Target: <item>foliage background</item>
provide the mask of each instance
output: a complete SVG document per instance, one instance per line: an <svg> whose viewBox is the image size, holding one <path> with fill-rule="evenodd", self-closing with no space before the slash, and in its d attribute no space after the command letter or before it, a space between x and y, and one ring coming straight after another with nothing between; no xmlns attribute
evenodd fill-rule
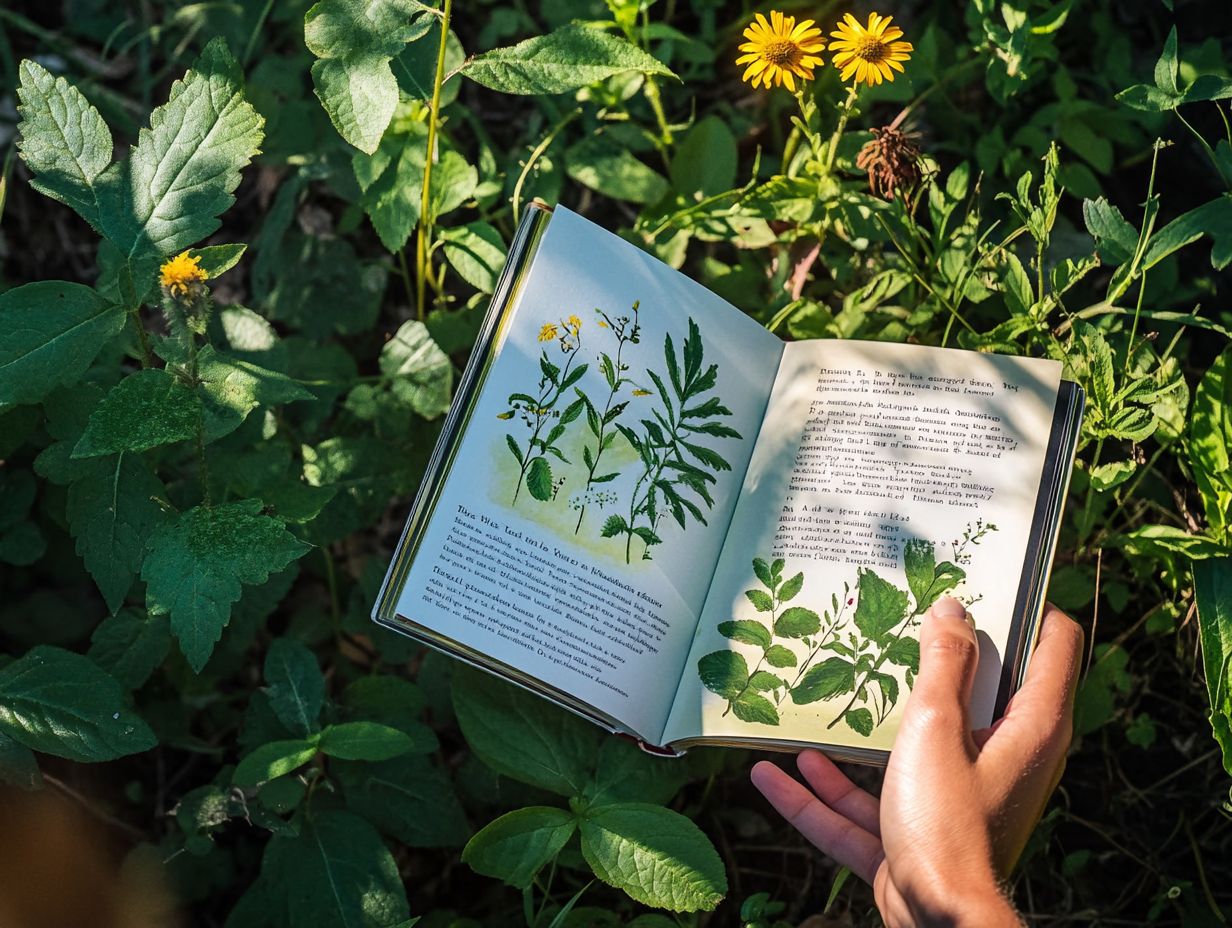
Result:
<svg viewBox="0 0 1232 928"><path fill-rule="evenodd" d="M106 481L65 458L107 391L134 378L143 353L132 327L108 339L87 371L47 394L0 406L0 762L7 779L68 796L106 827L128 856L127 879L170 884L193 925L397 924L412 912L426 924L796 924L827 906L833 924L876 924L871 898L775 820L744 777L753 757L737 752L696 752L678 765L654 763L374 628L366 616L449 397L444 388L464 362L514 223L510 200L557 199L649 248L785 335L907 339L1057 355L1087 387L1094 404L1051 595L1084 623L1095 646L1079 697L1076 742L1064 781L1012 882L1016 901L1038 923L1223 924L1232 912L1232 843L1227 774L1212 736L1190 561L1210 592L1204 627L1229 629L1227 278L1232 151L1227 142L1227 101L1184 103L1192 134L1154 90L1116 101L1123 89L1169 81L1154 66L1174 24L1180 37L1178 86L1225 78L1232 12L1225 3L1092 0L886 4L918 48L904 78L862 96L832 171L781 164L795 104L787 93L749 90L731 60L753 5L693 0L466 4L455 9L445 65L580 21L603 21L680 80L647 63L565 93L508 94L456 73L443 86L427 239L419 241L426 135L439 28L430 14L404 35L382 29L351 44L305 41L306 3L65 0L0 8L0 138L6 183L0 227L0 291L51 278L113 290L116 259L72 210L37 193L16 151L18 62L31 57L77 86L106 119L119 156L211 38L221 37L239 63L265 136L217 230L178 245L249 243L237 266L213 281L212 347L279 375L233 401L229 428L198 451L190 434L139 445L119 426L111 438L144 466L167 534L101 543L89 525ZM539 833L571 829L570 803L635 803L645 816L665 806L698 824L719 852L729 889L713 915L659 915L591 877L599 837L538 848L548 865L525 893L479 873L529 883L524 845L509 859L458 850L480 827L513 810L537 810ZM876 203L852 161L868 130L920 98L910 118L937 173L915 212ZM388 129L352 128L370 158L343 139L312 90L318 58L370 75L393 59L399 105ZM233 586L218 646L190 646L159 617L159 578L180 573L191 556L211 589ZM705 846L692 833L662 862L681 898L640 894L633 876L607 875L645 903L704 909L723 891ZM1143 217L1156 228L1214 202L1142 271ZM139 314L162 362L185 363L151 290ZM815 128L828 138L844 93L830 70L819 71ZM109 750L86 730L114 706L128 732ZM847 5L785 3L780 8L831 24ZM1045 155L1056 142L1060 199L1047 204ZM341 873L350 895L323 905L318 888ZM85 720L57 728L47 706L74 706ZM222 518L239 539L189 520ZM152 289L154 264L135 275Z"/></svg>

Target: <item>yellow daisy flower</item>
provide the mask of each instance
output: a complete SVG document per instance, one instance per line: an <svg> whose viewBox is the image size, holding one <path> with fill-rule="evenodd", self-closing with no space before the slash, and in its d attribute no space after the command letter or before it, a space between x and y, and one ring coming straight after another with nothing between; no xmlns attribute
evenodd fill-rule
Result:
<svg viewBox="0 0 1232 928"><path fill-rule="evenodd" d="M538 342L546 342L554 340L558 337L558 329L555 323L548 323L543 325L538 336Z"/></svg>
<svg viewBox="0 0 1232 928"><path fill-rule="evenodd" d="M896 26L889 26L893 18L870 12L867 26L862 25L850 12L831 34L833 38L829 45L835 67L841 68L841 80L847 80L853 76L857 83L864 82L870 86L894 79L894 71L903 72L902 62L909 60L912 44L904 41L897 41L905 33Z"/></svg>
<svg viewBox="0 0 1232 928"><path fill-rule="evenodd" d="M772 10L769 22L762 13L756 14L756 21L744 30L743 35L748 41L738 47L744 53L735 63L748 66L741 78L756 88L761 83L767 90L772 86L786 86L789 91L795 91L795 77L812 80L813 69L823 64L819 54L825 47L820 28L815 27L813 19L806 19L797 24L795 18Z"/></svg>
<svg viewBox="0 0 1232 928"><path fill-rule="evenodd" d="M204 282L207 278L206 272L200 267L200 257L190 256L187 250L161 264L159 280L162 287L172 297L184 297L193 285Z"/></svg>
<svg viewBox="0 0 1232 928"><path fill-rule="evenodd" d="M580 318L576 315L570 315L567 321L568 327L572 330L575 335L579 332L581 324Z"/></svg>

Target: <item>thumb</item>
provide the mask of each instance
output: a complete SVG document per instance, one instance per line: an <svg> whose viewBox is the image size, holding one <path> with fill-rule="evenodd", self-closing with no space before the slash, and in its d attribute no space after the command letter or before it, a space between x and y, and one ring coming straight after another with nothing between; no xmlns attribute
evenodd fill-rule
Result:
<svg viewBox="0 0 1232 928"><path fill-rule="evenodd" d="M930 737L951 736L970 742L970 728L967 709L978 661L978 643L974 628L963 605L956 599L947 596L939 599L930 607L923 620L920 637L920 669L907 709L912 724L923 724L930 729Z"/></svg>

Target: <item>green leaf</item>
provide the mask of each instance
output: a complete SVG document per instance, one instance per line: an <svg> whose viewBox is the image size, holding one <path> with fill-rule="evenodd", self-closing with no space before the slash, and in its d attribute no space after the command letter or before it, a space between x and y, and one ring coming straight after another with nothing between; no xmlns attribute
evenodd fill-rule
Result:
<svg viewBox="0 0 1232 928"><path fill-rule="evenodd" d="M764 670L757 670L749 677L748 688L754 692L767 692L786 687L786 681L771 672Z"/></svg>
<svg viewBox="0 0 1232 928"><path fill-rule="evenodd" d="M792 638L801 638L816 633L820 628L820 618L815 611L802 607L790 607L783 612L775 622L774 631L777 636Z"/></svg>
<svg viewBox="0 0 1232 928"><path fill-rule="evenodd" d="M784 582L778 592L778 597L780 602L786 602L791 600L801 591L805 575L801 572L795 575Z"/></svg>
<svg viewBox="0 0 1232 928"><path fill-rule="evenodd" d="M376 150L394 114L399 98L398 84L389 61L401 52L405 44L424 36L432 25L432 16L425 13L423 5L412 0L322 0L307 11L304 28L305 45L319 60L311 66L315 92L340 135L350 144L370 154Z"/></svg>
<svg viewBox="0 0 1232 928"><path fill-rule="evenodd" d="M1096 240L1101 260L1107 265L1118 266L1130 260L1137 250L1139 233L1123 216L1118 208L1103 197L1096 200L1083 200L1083 215L1087 230Z"/></svg>
<svg viewBox="0 0 1232 928"><path fill-rule="evenodd" d="M173 630L190 665L200 673L229 618L232 604L241 596L242 584L259 584L307 552L309 546L288 533L280 521L261 514L259 500L246 500L211 507L197 507L180 514L175 520L158 528L151 537L141 575L147 584L147 605L151 614L169 614Z"/></svg>
<svg viewBox="0 0 1232 928"><path fill-rule="evenodd" d="M111 134L99 113L78 90L61 77L54 77L38 63L27 59L19 65L20 85L18 90L21 137L18 146L23 160L34 176L30 185L40 192L71 207L95 229L99 229L99 207L95 182L111 161L113 145Z"/></svg>
<svg viewBox="0 0 1232 928"><path fill-rule="evenodd" d="M206 275L207 279L213 279L220 276L237 265L247 250L247 245L242 243L212 245L190 249L189 255L198 259L200 268Z"/></svg>
<svg viewBox="0 0 1232 928"><path fill-rule="evenodd" d="M1181 104L1196 102L1221 100L1232 97L1232 79L1220 75L1204 74L1198 76L1182 94Z"/></svg>
<svg viewBox="0 0 1232 928"><path fill-rule="evenodd" d="M412 319L401 325L393 337L382 348L379 362L382 375L393 380L393 393L417 414L427 419L435 418L449 410L453 365L449 358L431 337L424 323Z"/></svg>
<svg viewBox="0 0 1232 928"><path fill-rule="evenodd" d="M893 641L885 653L887 659L890 663L909 668L912 673L918 674L920 656L919 643L916 639L904 636Z"/></svg>
<svg viewBox="0 0 1232 928"><path fill-rule="evenodd" d="M324 703L325 683L315 656L302 642L288 638L277 638L271 643L264 662L264 675L270 705L277 717L288 730L301 737L309 736L319 729L318 720Z"/></svg>
<svg viewBox="0 0 1232 928"><path fill-rule="evenodd" d="M1204 672L1210 705L1210 720L1214 737L1221 749L1225 770L1232 776L1232 558L1222 557L1196 562L1193 566L1195 596L1198 607L1199 635L1201 643Z"/></svg>
<svg viewBox="0 0 1232 928"><path fill-rule="evenodd" d="M1178 72L1177 47L1178 38L1176 27L1173 25L1165 42L1164 48L1154 68L1154 78L1156 86L1164 93L1174 96L1178 94L1177 76Z"/></svg>
<svg viewBox="0 0 1232 928"><path fill-rule="evenodd" d="M390 252L397 252L404 247L419 220L422 196L422 184L426 155L427 127L417 122L408 125L408 132L387 132L372 156L357 151L352 159L353 168L362 192L361 202L382 243Z"/></svg>
<svg viewBox="0 0 1232 928"><path fill-rule="evenodd" d="M162 445L192 439L196 434L201 415L201 403L191 389L164 369L145 369L126 376L110 390L91 415L85 431L73 450L72 458L88 458L127 452L140 452Z"/></svg>
<svg viewBox="0 0 1232 928"><path fill-rule="evenodd" d="M551 499L553 488L553 477L550 464L545 457L541 456L532 460L526 474L525 478L527 489L534 498L541 501L546 501Z"/></svg>
<svg viewBox="0 0 1232 928"><path fill-rule="evenodd" d="M766 561L760 558L755 558L752 562L754 572L759 581L768 588L773 589L774 585L773 578L770 568Z"/></svg>
<svg viewBox="0 0 1232 928"><path fill-rule="evenodd" d="M772 642L771 634L768 628L758 622L749 620L737 620L719 623L718 632L725 637L747 644L753 645L766 649L770 647Z"/></svg>
<svg viewBox="0 0 1232 928"><path fill-rule="evenodd" d="M704 656L698 660L698 670L701 681L706 688L728 700L734 699L747 685L749 674L747 663L741 654L730 651L717 651Z"/></svg>
<svg viewBox="0 0 1232 928"><path fill-rule="evenodd" d="M268 872L278 874L277 883L286 887L280 898L287 900L289 924L301 928L409 928L411 923L405 889L395 860L372 825L348 811L322 810L305 819L298 836L274 837L268 845L262 867L262 880Z"/></svg>
<svg viewBox="0 0 1232 928"><path fill-rule="evenodd" d="M871 570L863 568L859 571L858 590L858 599L853 619L856 626L866 638L876 641L888 634L901 623L907 614L908 602L906 593L883 579Z"/></svg>
<svg viewBox="0 0 1232 928"><path fill-rule="evenodd" d="M243 758L237 765L232 776L233 785L241 787L252 787L292 772L312 760L318 752L317 742L297 739L272 742L260 746Z"/></svg>
<svg viewBox="0 0 1232 928"><path fill-rule="evenodd" d="M1211 258L1212 266L1217 270L1222 270L1232 262L1232 195L1225 194L1183 214L1152 235L1142 259L1142 270L1148 270L1160 261L1206 234L1213 240Z"/></svg>
<svg viewBox="0 0 1232 928"><path fill-rule="evenodd" d="M1136 110L1148 112L1164 112L1174 109L1179 106L1183 99L1180 95L1169 94L1152 85L1138 84L1116 94L1115 99Z"/></svg>
<svg viewBox="0 0 1232 928"><path fill-rule="evenodd" d="M478 671L459 668L454 673L452 686L453 704L462 732L473 751L492 769L513 779L568 797L581 795L589 780L594 758L599 748L599 732L593 725L533 695Z"/></svg>
<svg viewBox="0 0 1232 928"><path fill-rule="evenodd" d="M41 281L10 289L0 294L0 405L37 402L59 385L76 382L86 370L105 344L123 328L126 316L120 308L109 304L92 288L60 281Z"/></svg>
<svg viewBox="0 0 1232 928"><path fill-rule="evenodd" d="M42 788L43 778L36 758L31 750L0 731L0 783L16 786L24 790L30 791Z"/></svg>
<svg viewBox="0 0 1232 928"><path fill-rule="evenodd" d="M796 666L797 662L797 658L794 652L788 648L782 645L774 645L765 651L765 657L767 662L773 667L780 668Z"/></svg>
<svg viewBox="0 0 1232 928"><path fill-rule="evenodd" d="M778 725L780 720L777 710L773 704L766 698L754 692L751 688L743 692L731 703L731 710L736 717L745 722L772 725Z"/></svg>
<svg viewBox="0 0 1232 928"><path fill-rule="evenodd" d="M727 190L735 184L738 158L736 140L726 122L717 116L709 115L698 121L679 144L672 159L670 170L672 185L678 193L690 198L702 198L712 196Z"/></svg>
<svg viewBox="0 0 1232 928"><path fill-rule="evenodd" d="M557 856L577 828L573 813L550 807L527 807L505 814L482 829L470 839L462 853L462 860L478 873L495 878L518 888L527 888L541 868Z"/></svg>
<svg viewBox="0 0 1232 928"><path fill-rule="evenodd" d="M653 802L662 805L671 801L690 776L686 765L664 763L662 759L648 754L628 740L616 738L604 738L594 764L593 778L584 791L583 798L589 806L621 801Z"/></svg>
<svg viewBox="0 0 1232 928"><path fill-rule="evenodd" d="M76 550L98 587L109 609L114 613L122 605L142 565L149 536L170 517L155 500L165 498L166 490L147 462L138 455L122 453L116 456L89 461L80 466L83 474L68 487L65 512L71 532L76 540Z"/></svg>
<svg viewBox="0 0 1232 928"><path fill-rule="evenodd" d="M1116 708L1117 693L1128 693L1132 686L1132 679L1126 670L1129 659L1127 652L1117 645L1101 644L1094 650L1094 658L1077 691L1074 709L1074 731L1077 736L1090 734L1111 720Z"/></svg>
<svg viewBox="0 0 1232 928"><path fill-rule="evenodd" d="M745 590L745 595L753 606L760 612L769 612L773 610L774 606L773 598L767 593L763 591L754 589Z"/></svg>
<svg viewBox="0 0 1232 928"><path fill-rule="evenodd" d="M570 147L565 154L566 170L569 176L583 185L610 197L640 204L650 204L659 201L670 189L667 181L658 173L639 160L626 148L602 136L588 136Z"/></svg>
<svg viewBox="0 0 1232 928"><path fill-rule="evenodd" d="M169 623L165 616L147 616L137 609L125 609L105 619L93 630L88 658L129 689L136 689L142 686L157 667L163 662L170 650L171 638Z"/></svg>
<svg viewBox="0 0 1232 928"><path fill-rule="evenodd" d="M205 416L204 424L206 440L213 441L235 430L255 408L314 398L313 394L285 374L267 369L249 361L215 349L207 345L198 356L198 373L201 380L200 394Z"/></svg>
<svg viewBox="0 0 1232 928"><path fill-rule="evenodd" d="M505 259L506 248L499 232L488 223L480 221L462 226L440 230L439 237L442 242L446 259L464 281L481 292L488 293L493 291Z"/></svg>
<svg viewBox="0 0 1232 928"><path fill-rule="evenodd" d="M341 783L349 810L362 815L383 832L412 847L459 847L466 841L471 831L449 776L425 757L407 754L390 760L376 763L333 760L330 765L331 772Z"/></svg>
<svg viewBox="0 0 1232 928"><path fill-rule="evenodd" d="M533 37L510 47L498 48L473 58L462 67L462 74L491 89L510 94L532 95L565 93L621 73L636 71L651 75L675 76L666 66L628 41L598 30L571 24L544 36Z"/></svg>
<svg viewBox="0 0 1232 928"><path fill-rule="evenodd" d="M835 656L828 659L808 670L800 682L791 691L792 701L797 704L804 705L832 698L840 694L852 692L855 688L855 666L852 662L841 657Z"/></svg>
<svg viewBox="0 0 1232 928"><path fill-rule="evenodd" d="M865 737L871 736L874 725L871 712L864 708L847 710L843 717L844 722L855 732Z"/></svg>
<svg viewBox="0 0 1232 928"><path fill-rule="evenodd" d="M429 207L429 216L433 220L458 208L471 198L478 183L478 173L476 168L457 152L450 150L440 156L432 171Z"/></svg>
<svg viewBox="0 0 1232 928"><path fill-rule="evenodd" d="M408 735L398 729L377 722L358 721L328 725L321 733L319 745L321 751L330 756L345 760L366 761L383 761L410 752L414 747L414 743Z"/></svg>
<svg viewBox="0 0 1232 928"><path fill-rule="evenodd" d="M41 644L0 670L0 731L29 749L76 761L101 762L148 750L157 744L157 739L145 722L126 707L125 691L115 679L84 656Z"/></svg>
<svg viewBox="0 0 1232 928"><path fill-rule="evenodd" d="M909 590L917 605L915 610L920 613L932 603L924 601L933 583L936 566L934 543L920 539L911 539L904 544L903 552L904 568Z"/></svg>
<svg viewBox="0 0 1232 928"><path fill-rule="evenodd" d="M722 862L708 839L688 818L660 806L636 803L621 803L589 809L581 821L581 848L585 859L600 880L624 891L637 902L677 912L709 911L720 902L727 890L727 882Z"/></svg>

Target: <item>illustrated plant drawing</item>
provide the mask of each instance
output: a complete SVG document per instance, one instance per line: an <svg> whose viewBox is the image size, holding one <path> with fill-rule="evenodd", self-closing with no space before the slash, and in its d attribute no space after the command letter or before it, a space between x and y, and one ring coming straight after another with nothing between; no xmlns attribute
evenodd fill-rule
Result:
<svg viewBox="0 0 1232 928"><path fill-rule="evenodd" d="M1028 0L771 5L669 0L424 0L67 0L63 3L0 2L0 773L11 884L147 922L237 928L793 928L817 920L859 928L880 926L872 891L820 855L749 786L750 753L701 749L664 762L546 702L374 626L369 613L524 211L535 198L573 209L691 277L781 337L886 340L1056 359L1088 400L1048 598L1083 624L1088 640L1065 776L1005 889L1038 925L1206 926L1232 922L1232 310L1232 58L1227 3ZM726 480L737 369L705 387L714 332L686 333L687 313L642 290L594 315L591 301L535 309L556 334L535 346L506 420L485 420L500 471L499 505L546 518L616 562L680 553ZM972 601L985 548L928 533L893 568L849 569L824 590L805 564L763 556L704 676L726 721L772 737L798 712L820 720L818 739L886 735L915 677L917 618L942 589ZM68 822L50 891L21 876L44 842L11 837L18 812Z"/></svg>
<svg viewBox="0 0 1232 928"><path fill-rule="evenodd" d="M900 697L899 679L885 665L901 666L909 690L919 670L919 644L911 633L918 628L919 620L937 598L958 586L967 576L960 564L970 564L970 549L997 528L980 520L953 543L954 560L937 563L935 543L914 538L903 544L903 567L908 590L903 590L870 568L859 567L853 597L851 585L844 582L842 595L832 593L830 604L821 614L800 604L781 608L803 592L804 572L783 580L784 559L753 559L753 573L762 587L744 591L758 617L725 621L718 626L719 633L733 641L762 650L751 672L745 656L728 648L705 655L698 661L698 674L705 687L728 701L723 715L730 713L745 722L779 726L784 699L798 706L843 699L842 706L826 726L831 729L841 721L866 738L886 719ZM798 641L807 650L802 661L796 650ZM854 605L849 625L844 619L848 608ZM824 651L830 655L814 664Z"/></svg>

